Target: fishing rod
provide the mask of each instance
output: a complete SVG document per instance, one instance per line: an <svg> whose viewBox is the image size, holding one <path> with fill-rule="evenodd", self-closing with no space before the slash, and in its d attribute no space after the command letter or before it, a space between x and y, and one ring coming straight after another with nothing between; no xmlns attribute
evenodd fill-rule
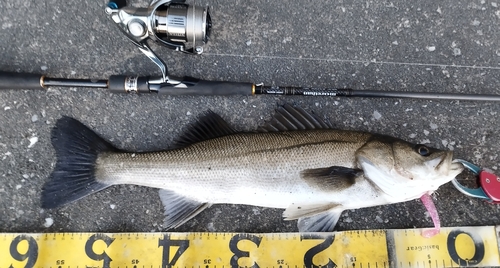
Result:
<svg viewBox="0 0 500 268"><path fill-rule="evenodd" d="M19 73L0 72L0 89L45 89L49 87L69 87L102 88L107 89L112 93L156 93L162 95L191 95L195 96L206 95L284 95L317 96L355 97L378 98L402 98L448 100L491 101L500 101L500 95L488 94L470 94L448 93L392 91L321 88L291 87L266 86L262 84L257 84L241 82L208 81L187 77L176 79L171 78L166 82L162 82L162 78L156 78L137 76L129 76L119 75L111 76L108 80L74 79L48 78L42 75Z"/></svg>
<svg viewBox="0 0 500 268"><path fill-rule="evenodd" d="M69 87L104 88L114 93L154 93L162 95L286 95L388 98L406 98L451 100L500 101L500 95L482 94L471 94L367 90L328 88L266 86L262 83L231 82L219 81L209 81L188 77L177 78L169 76L167 66L163 60L154 53L147 41L151 40L175 51L194 55L203 53L203 47L209 40L212 24L209 8L186 4L184 0L153 0L148 8L139 8L128 6L125 0L112 0L105 9L106 13L120 30L144 54L159 67L162 75L158 77L114 75L107 80L52 78L37 74L4 72L0 72L0 89L45 89L51 87Z"/></svg>

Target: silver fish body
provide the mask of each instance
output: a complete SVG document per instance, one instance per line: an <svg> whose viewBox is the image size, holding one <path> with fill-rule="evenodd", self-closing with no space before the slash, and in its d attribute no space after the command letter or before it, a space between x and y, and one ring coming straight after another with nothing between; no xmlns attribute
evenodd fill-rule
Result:
<svg viewBox="0 0 500 268"><path fill-rule="evenodd" d="M109 153L100 156L97 161L97 177L101 182L109 184L134 184L171 190L178 194L200 202L240 204L280 208L286 208L293 203L334 201L338 203L347 203L346 194L359 194L360 199L366 198L360 190L352 193L338 194L350 188L343 188L341 183L336 187L324 187L320 184L302 179L300 174L304 170L335 166L357 168L355 152L363 146L372 135L364 133L330 130L307 130L305 131L264 133L244 133L231 135L200 142L184 148L156 153L133 154L129 153ZM355 196L351 195L350 202L357 203ZM365 192L377 193L373 188Z"/></svg>
<svg viewBox="0 0 500 268"><path fill-rule="evenodd" d="M463 168L461 164L452 162L452 152L440 151L420 145L414 145L395 138L369 133L329 129L326 124L301 109L285 106L278 110L275 118L257 133L239 133L232 130L220 117L210 113L190 130L195 133L178 148L160 152L142 153L126 153L108 149L112 146L106 143L92 155L92 183L86 182L92 192L117 184L133 184L163 189L160 193L166 212L166 228L177 227L212 204L227 203L279 208L283 208L285 219L299 219L299 231L331 231L343 210L402 202L418 198L424 194L433 192L441 185L453 179ZM87 194L68 196L56 182L68 181L65 177L72 172L56 167L52 180L48 182L44 190L43 201L51 207L76 200ZM68 160L58 165L67 169ZM62 201L56 201L58 194ZM59 146L53 141L57 151ZM64 134L54 133L56 137Z"/></svg>

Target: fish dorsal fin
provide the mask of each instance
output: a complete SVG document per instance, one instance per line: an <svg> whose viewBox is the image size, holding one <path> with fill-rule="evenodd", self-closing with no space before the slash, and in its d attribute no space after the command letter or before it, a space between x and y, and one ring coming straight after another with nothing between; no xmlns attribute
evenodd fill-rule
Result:
<svg viewBox="0 0 500 268"><path fill-rule="evenodd" d="M340 191L345 189L351 186L356 182L356 178L363 175L363 171L359 169L355 169L338 166L331 166L331 167L311 169L308 169L301 171L300 175L303 180L311 186L328 191Z"/></svg>
<svg viewBox="0 0 500 268"><path fill-rule="evenodd" d="M165 215L164 225L163 226L165 229L176 228L194 217L212 204L204 203L184 197L173 192L168 190L161 189L159 191L159 195L165 209L164 215Z"/></svg>
<svg viewBox="0 0 500 268"><path fill-rule="evenodd" d="M306 112L305 110L299 107L294 107L288 104L285 104L277 109L271 120L262 126L258 128L258 132L270 132L289 131L302 130L323 129L327 129L332 128L331 124L327 123L322 120L317 116L315 114Z"/></svg>
<svg viewBox="0 0 500 268"><path fill-rule="evenodd" d="M176 142L177 147L182 147L193 144L199 142L211 139L236 133L236 131L223 119L217 114L209 110L199 117L199 119L187 129L181 137Z"/></svg>

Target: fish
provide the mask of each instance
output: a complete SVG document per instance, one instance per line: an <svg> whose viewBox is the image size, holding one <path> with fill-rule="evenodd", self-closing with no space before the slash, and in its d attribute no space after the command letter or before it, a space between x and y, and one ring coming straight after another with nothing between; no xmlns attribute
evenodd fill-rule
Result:
<svg viewBox="0 0 500 268"><path fill-rule="evenodd" d="M334 129L330 123L299 107L286 104L278 107L272 118L255 131L243 132L237 131L219 115L211 111L204 112L195 123L189 126L171 148L162 151L142 152L130 152L118 149L82 123L72 117L63 117L58 120L50 135L57 159L54 169L42 189L41 202L43 208L55 208L69 204L113 185L130 184L157 188L164 207L165 220L163 226L166 230L179 227L213 204L240 204L283 209L284 220L297 220L298 232L328 232L333 231L343 210L393 204L421 198L432 216L437 213L429 195L463 171L463 164L453 161L453 151L440 150L420 144L413 144L395 137L365 132ZM436 232L439 227L434 220Z"/></svg>

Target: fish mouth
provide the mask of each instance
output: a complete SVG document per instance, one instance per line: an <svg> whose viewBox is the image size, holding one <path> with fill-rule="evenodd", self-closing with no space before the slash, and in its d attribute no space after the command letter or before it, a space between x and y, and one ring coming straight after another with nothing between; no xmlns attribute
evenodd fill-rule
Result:
<svg viewBox="0 0 500 268"><path fill-rule="evenodd" d="M465 168L465 166L460 162L456 159L451 161L450 171L456 174L453 176L456 176L462 172Z"/></svg>
<svg viewBox="0 0 500 268"><path fill-rule="evenodd" d="M446 152L445 154L439 157L433 159L426 162L427 165L432 167L433 165L435 171L445 172L445 173L454 177L461 173L464 169L464 168L463 164L455 160L453 160L453 152Z"/></svg>
<svg viewBox="0 0 500 268"><path fill-rule="evenodd" d="M444 156L443 156L441 161L436 168L440 168L446 165L446 167L451 168L453 157L453 153L451 152L446 152Z"/></svg>
<svg viewBox="0 0 500 268"><path fill-rule="evenodd" d="M442 169L443 168L445 168L451 164L452 160L452 154L448 153L444 153L446 154L441 155L430 160L428 160L424 163L429 167L432 168L436 171L438 171Z"/></svg>

